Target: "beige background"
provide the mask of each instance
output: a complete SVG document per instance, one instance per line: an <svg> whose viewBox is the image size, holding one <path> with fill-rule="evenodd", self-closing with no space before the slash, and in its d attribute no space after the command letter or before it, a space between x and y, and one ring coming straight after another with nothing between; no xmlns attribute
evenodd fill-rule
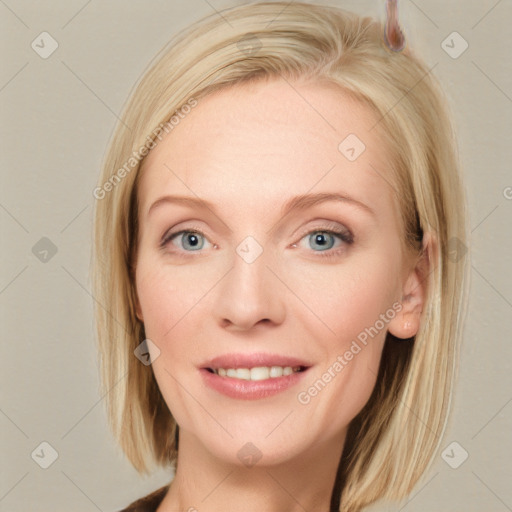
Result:
<svg viewBox="0 0 512 512"><path fill-rule="evenodd" d="M0 77L2 187L0 200L3 244L0 289L2 313L2 400L0 422L3 449L0 500L0 511L114 511L169 481L164 471L145 479L138 476L115 445L108 430L98 384L89 275L93 194L102 156L123 102L150 60L175 32L202 16L238 3L224 0L150 1L49 0L43 3L0 0L0 13L3 55ZM511 468L512 410L511 361L512 271L511 247L512 189L510 125L512 107L511 38L512 6L509 0L401 1L399 14L411 45L415 46L444 84L455 113L468 192L472 229L470 306L466 324L459 381L451 423L442 445L443 449L455 440L470 456L457 470L448 466L439 453L432 468L409 499L398 505L372 507L372 511L512 511ZM384 0L338 1L338 5L357 12L383 16ZM45 440L58 452L58 459L47 469L42 469L30 455ZM42 31L48 31L60 46L44 60L30 46ZM456 30L470 46L455 60L442 49L442 41ZM49 238L58 250L43 263L32 251L42 237ZM50 459L48 447L38 461Z"/></svg>

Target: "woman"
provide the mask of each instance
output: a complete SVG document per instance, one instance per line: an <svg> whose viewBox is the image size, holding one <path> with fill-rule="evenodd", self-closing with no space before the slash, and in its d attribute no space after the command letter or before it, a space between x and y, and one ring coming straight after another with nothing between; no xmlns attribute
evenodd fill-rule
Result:
<svg viewBox="0 0 512 512"><path fill-rule="evenodd" d="M382 23L335 8L302 3L275 2L245 5L202 20L170 42L133 92L112 140L96 190L94 279L101 372L111 426L123 450L138 472L148 472L150 461L176 471L171 483L124 509L130 510L358 511L380 499L400 499L408 495L426 470L442 440L453 385L467 278L465 258L453 254L467 243L465 200L453 133L443 96L428 69L408 48L390 49Z"/></svg>

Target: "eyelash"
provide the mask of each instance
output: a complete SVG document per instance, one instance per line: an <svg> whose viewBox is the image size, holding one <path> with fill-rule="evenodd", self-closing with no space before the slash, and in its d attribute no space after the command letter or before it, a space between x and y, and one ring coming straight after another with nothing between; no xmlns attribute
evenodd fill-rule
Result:
<svg viewBox="0 0 512 512"><path fill-rule="evenodd" d="M338 238L347 245L353 244L354 240L352 233L348 230L341 230L331 225L327 227L316 228L308 231L301 236L299 243L305 237L314 233L325 233ZM206 236L200 229L192 227L192 228L183 230L173 233L165 234L161 241L160 246L162 250L175 238L182 234L191 233L199 235L207 239ZM345 249L343 246L336 249L328 249L324 251L313 251L316 255L315 257L331 259L340 255ZM189 254L185 255L178 252L174 253L183 258L194 257L194 254ZM189 253L193 253L195 251L185 251ZM297 246L298 243L292 245Z"/></svg>

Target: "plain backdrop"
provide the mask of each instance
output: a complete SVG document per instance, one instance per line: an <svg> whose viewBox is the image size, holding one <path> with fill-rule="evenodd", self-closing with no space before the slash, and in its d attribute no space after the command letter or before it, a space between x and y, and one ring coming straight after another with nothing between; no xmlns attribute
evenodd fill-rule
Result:
<svg viewBox="0 0 512 512"><path fill-rule="evenodd" d="M89 269L94 188L109 137L128 94L154 56L175 33L201 17L242 2L222 0L150 1L48 0L44 2L0 0L2 55L0 79L2 185L1 189L2 255L0 294L2 313L2 399L0 421L2 448L0 511L13 512L73 511L77 512L114 511L168 482L171 476L162 470L145 479L137 474L114 442L107 425L103 397L99 396ZM401 1L400 19L410 44L420 53L444 86L455 115L471 219L471 289L457 385L450 424L435 462L409 499L399 504L374 506L371 511L442 512L498 512L512 510L511 469L512 386L511 343L512 290L511 225L512 212L511 131L512 94L511 39L512 6L510 0ZM329 2L363 14L384 16L384 1L374 0ZM456 470L444 461L443 450L455 441L458 456L467 451L468 457ZM59 46L50 56L42 57L54 44ZM55 460L46 470L40 466Z"/></svg>

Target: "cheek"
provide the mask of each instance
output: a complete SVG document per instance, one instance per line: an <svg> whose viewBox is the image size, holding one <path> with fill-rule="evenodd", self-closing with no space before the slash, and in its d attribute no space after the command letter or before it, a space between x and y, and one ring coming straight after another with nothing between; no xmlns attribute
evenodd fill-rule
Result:
<svg viewBox="0 0 512 512"><path fill-rule="evenodd" d="M170 331L177 327L188 314L201 300L210 285L208 279L199 278L197 269L181 267L174 268L168 267L151 259L140 262L137 268L136 280L137 292L140 302L147 334L149 329L155 338L162 342L166 334L170 336Z"/></svg>
<svg viewBox="0 0 512 512"><path fill-rule="evenodd" d="M155 334L159 332L164 322L169 322L169 315L174 309L173 298L177 298L176 291L170 287L164 272L157 268L153 268L149 265L142 263L137 268L137 276L136 280L138 297L140 302L147 335L149 329Z"/></svg>
<svg viewBox="0 0 512 512"><path fill-rule="evenodd" d="M320 416L335 418L332 429L339 428L340 424L345 425L360 411L370 397L376 381L383 347L389 323L395 316L395 311L392 307L398 278L398 266L396 260L383 251L378 255L365 255L348 261L346 265L304 270L298 293L307 298L310 306L318 315L331 332L324 329L318 331L319 322L310 315L300 314L298 308L295 312L314 333L316 328L317 353L321 354L321 361L316 370L305 383L299 401L313 404Z"/></svg>
<svg viewBox="0 0 512 512"><path fill-rule="evenodd" d="M399 276L397 262L384 251L378 255L370 254L353 255L345 264L325 266L311 265L300 268L300 279L289 274L288 281L297 283L295 292L309 308L296 307L294 313L310 323L319 326L319 319L328 329L322 329L326 345L331 350L342 350L362 333L369 329L376 338L374 327L384 336L388 324L391 319L390 309L395 299ZM310 314L307 309L314 314L317 318Z"/></svg>
<svg viewBox="0 0 512 512"><path fill-rule="evenodd" d="M194 358L202 352L194 344L194 340L197 336L198 323L194 316L198 302L206 290L198 290L197 279L179 272L171 271L164 266L148 262L141 262L137 269L137 291L143 315L146 337L156 344L160 351L159 355L152 364L152 369L160 390L173 415L180 425L184 424L188 421L193 422L186 413L190 406L190 398L180 385L181 376L173 377L179 373L193 369L194 363L198 363Z"/></svg>
<svg viewBox="0 0 512 512"><path fill-rule="evenodd" d="M174 336L185 323L180 320L185 318L193 303L197 300L193 286L186 286L175 276L171 279L170 272L161 266L141 262L137 269L137 292L143 316L146 336L158 345L165 359L169 348L165 341Z"/></svg>
<svg viewBox="0 0 512 512"><path fill-rule="evenodd" d="M222 275L218 269L194 265L168 266L153 258L149 257L139 261L136 276L137 291L143 316L146 336L159 347L160 354L153 367L155 375L167 393L179 391L173 381L169 381L169 376L166 371L174 373L178 368L180 372L194 371L196 365L201 362L205 352L204 341L211 336L211 326L212 312L207 305L212 287Z"/></svg>

